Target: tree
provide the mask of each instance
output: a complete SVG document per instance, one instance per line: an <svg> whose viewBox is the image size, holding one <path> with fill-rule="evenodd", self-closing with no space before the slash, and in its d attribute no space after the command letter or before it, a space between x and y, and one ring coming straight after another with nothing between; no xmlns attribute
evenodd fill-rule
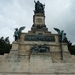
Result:
<svg viewBox="0 0 75 75"><path fill-rule="evenodd" d="M0 55L3 55L5 53L9 53L11 48L11 43L10 45L9 37L6 37L4 40L4 37L1 37L0 40Z"/></svg>
<svg viewBox="0 0 75 75"><path fill-rule="evenodd" d="M71 42L67 40L68 48L71 55L75 55L75 47L74 44L73 46Z"/></svg>

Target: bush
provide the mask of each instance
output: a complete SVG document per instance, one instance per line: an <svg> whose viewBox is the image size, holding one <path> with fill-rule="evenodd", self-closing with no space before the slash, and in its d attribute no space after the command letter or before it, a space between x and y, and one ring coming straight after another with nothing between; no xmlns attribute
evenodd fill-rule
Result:
<svg viewBox="0 0 75 75"><path fill-rule="evenodd" d="M6 37L4 40L4 37L1 37L0 40L0 55L3 55L5 53L9 53L11 48L11 43L10 45L9 37Z"/></svg>

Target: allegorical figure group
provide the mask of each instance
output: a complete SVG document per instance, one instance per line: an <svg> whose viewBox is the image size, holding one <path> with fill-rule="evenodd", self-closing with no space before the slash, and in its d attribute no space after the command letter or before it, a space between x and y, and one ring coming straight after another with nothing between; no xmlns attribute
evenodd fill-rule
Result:
<svg viewBox="0 0 75 75"><path fill-rule="evenodd" d="M44 6L41 2L40 4L40 1L36 1L38 2L34 1L35 3L35 11L33 12L38 13L43 13L44 15L44 11L45 5Z"/></svg>

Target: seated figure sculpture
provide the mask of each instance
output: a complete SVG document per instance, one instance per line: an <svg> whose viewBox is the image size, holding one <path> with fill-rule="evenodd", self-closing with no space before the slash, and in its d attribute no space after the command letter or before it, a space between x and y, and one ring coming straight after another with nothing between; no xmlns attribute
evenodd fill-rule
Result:
<svg viewBox="0 0 75 75"><path fill-rule="evenodd" d="M41 2L40 4L40 1L37 1L37 2L34 0L35 4L35 11L33 12L38 13L43 13L44 15L44 11L45 5L44 6Z"/></svg>

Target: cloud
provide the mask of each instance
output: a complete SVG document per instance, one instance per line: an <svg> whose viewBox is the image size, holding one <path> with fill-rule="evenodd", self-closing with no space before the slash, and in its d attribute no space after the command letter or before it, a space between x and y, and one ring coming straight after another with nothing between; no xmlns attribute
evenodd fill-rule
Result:
<svg viewBox="0 0 75 75"><path fill-rule="evenodd" d="M18 28L22 26L26 26L26 29L24 31L26 32L31 29L31 27L33 23L33 17L34 11L33 13L34 7L34 0L0 0L0 36L5 36L3 37L9 36L11 41L13 41L13 38L14 28L18 27ZM65 31L67 34L68 39L73 43L75 43L75 20L74 22L75 18L75 0L41 0L39 1L43 3L44 4L45 2L45 12L46 20L46 24L49 29L47 29L53 33L56 33L53 28L56 27L60 29Z"/></svg>
<svg viewBox="0 0 75 75"><path fill-rule="evenodd" d="M56 27L62 30L64 30L67 34L68 39L72 42L75 43L75 34L72 32L75 32L75 28L74 30L75 26L74 24L75 24L74 18L75 20L75 16L74 12L73 12L75 8L73 2L74 4L74 0L70 1L72 0L65 0L67 1L63 0L52 0L50 4L50 2L47 3L46 8L46 16L47 14L46 18L47 16L46 23L48 25L49 31L50 29L53 33L54 32L53 27Z"/></svg>

